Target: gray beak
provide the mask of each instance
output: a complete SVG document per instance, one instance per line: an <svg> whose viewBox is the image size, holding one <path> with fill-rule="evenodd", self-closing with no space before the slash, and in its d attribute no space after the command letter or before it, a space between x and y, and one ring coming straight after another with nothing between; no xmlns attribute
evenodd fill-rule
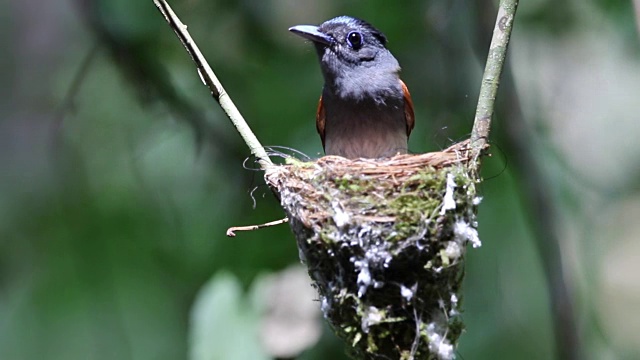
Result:
<svg viewBox="0 0 640 360"><path fill-rule="evenodd" d="M333 41L332 37L319 31L317 26L307 25L300 25L292 27L288 29L293 33L309 40L313 42L326 45L330 45Z"/></svg>

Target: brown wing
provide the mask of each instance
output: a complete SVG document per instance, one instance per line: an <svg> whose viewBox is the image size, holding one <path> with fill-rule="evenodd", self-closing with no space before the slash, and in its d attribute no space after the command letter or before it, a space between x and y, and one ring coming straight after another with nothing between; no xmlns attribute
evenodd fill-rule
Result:
<svg viewBox="0 0 640 360"><path fill-rule="evenodd" d="M415 121L414 108L413 103L408 89L404 82L400 80L401 85L404 93L405 107L404 111L405 115L407 134L408 137L415 125ZM324 120L323 122L323 128L324 126Z"/></svg>
<svg viewBox="0 0 640 360"><path fill-rule="evenodd" d="M325 110L323 104L322 96L321 96L318 103L316 119L316 125L317 131L319 134L322 142L323 148L324 150L325 144L325 119L326 115Z"/></svg>

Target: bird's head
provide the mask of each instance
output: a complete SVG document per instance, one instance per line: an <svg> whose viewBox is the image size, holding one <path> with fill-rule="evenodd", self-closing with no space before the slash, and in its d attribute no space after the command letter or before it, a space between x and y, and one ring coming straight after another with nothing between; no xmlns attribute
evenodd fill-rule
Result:
<svg viewBox="0 0 640 360"><path fill-rule="evenodd" d="M289 30L295 34L312 41L317 51L326 86L331 87L335 93L343 97L354 97L359 98L370 92L386 91L388 86L396 89L400 67L397 61L386 47L387 40L384 34L365 21L347 16L340 16L327 21L318 26L308 25L293 26Z"/></svg>

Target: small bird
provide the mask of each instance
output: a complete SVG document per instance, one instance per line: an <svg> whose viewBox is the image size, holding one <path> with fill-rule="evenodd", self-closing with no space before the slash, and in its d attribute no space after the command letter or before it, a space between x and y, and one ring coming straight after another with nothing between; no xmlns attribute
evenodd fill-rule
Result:
<svg viewBox="0 0 640 360"><path fill-rule="evenodd" d="M317 51L324 80L324 84L317 111L316 124L326 155L337 155L351 159L360 158L380 158L407 153L409 136L414 126L414 112L412 99L406 86L399 76L400 67L398 62L386 47L387 40L384 34L365 21L347 16L339 16L323 23L319 26L305 25L294 26L288 29L295 34L312 41Z"/></svg>

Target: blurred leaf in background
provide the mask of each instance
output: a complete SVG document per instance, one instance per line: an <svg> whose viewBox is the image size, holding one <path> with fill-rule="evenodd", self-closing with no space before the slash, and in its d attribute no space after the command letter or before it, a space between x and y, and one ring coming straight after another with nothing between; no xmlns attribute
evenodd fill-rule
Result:
<svg viewBox="0 0 640 360"><path fill-rule="evenodd" d="M232 275L222 271L216 274L200 291L194 303L191 315L189 360L237 359L269 359L261 348L258 338L258 312L247 301L243 296L243 292L240 282Z"/></svg>
<svg viewBox="0 0 640 360"><path fill-rule="evenodd" d="M199 79L192 62L150 0L47 0L11 0L0 3L0 80L0 359L185 359L224 350L228 358L267 359L269 352L258 336L270 303L264 289L267 274L280 276L300 258L287 225L243 234L232 240L225 237L229 226L261 223L284 217L281 209L255 169L249 153ZM578 325L589 359L634 359L639 357L640 285L638 274L640 198L640 121L637 102L640 86L637 10L631 1L593 0L573 2L523 1L516 18L509 63L512 74L505 78L500 99L517 99L530 133L531 153L542 166L553 202L567 279L576 300ZM488 41L483 31L495 18L491 1L434 0L430 1L224 1L176 0L171 3L263 144L293 147L313 157L322 153L313 123L322 81L314 51L285 30L291 25L319 23L342 13L366 19L385 32L415 101L417 124L409 146L413 152L435 151L469 135ZM554 321L540 243L531 227L534 214L524 204L523 188L501 129L513 118L496 118L492 154L485 164L479 222L483 248L468 251L464 302L467 331L461 339L460 359L549 359L555 357ZM346 359L345 348L325 327L318 343L302 352L298 359Z"/></svg>

